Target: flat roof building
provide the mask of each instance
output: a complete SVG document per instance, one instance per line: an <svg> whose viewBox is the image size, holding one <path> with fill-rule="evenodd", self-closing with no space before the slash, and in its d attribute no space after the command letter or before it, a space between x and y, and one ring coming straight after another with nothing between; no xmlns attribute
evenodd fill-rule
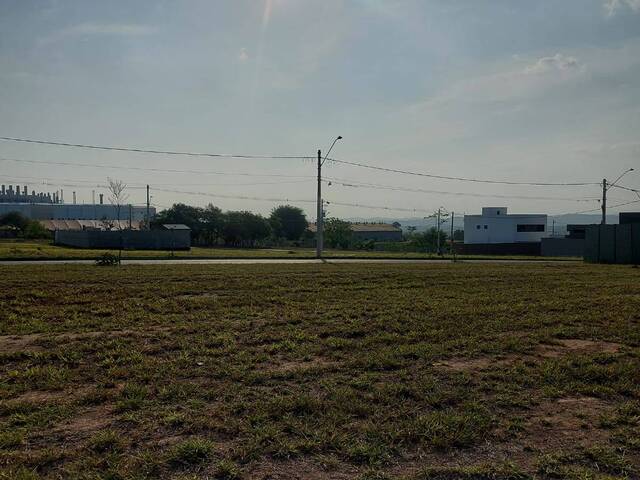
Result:
<svg viewBox="0 0 640 480"><path fill-rule="evenodd" d="M547 233L547 214L508 214L507 207L483 207L481 215L464 215L464 244L507 244L540 242Z"/></svg>

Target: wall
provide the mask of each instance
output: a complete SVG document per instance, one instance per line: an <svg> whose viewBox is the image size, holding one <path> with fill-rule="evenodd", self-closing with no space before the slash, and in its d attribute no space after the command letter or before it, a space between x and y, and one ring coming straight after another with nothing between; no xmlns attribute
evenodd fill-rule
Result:
<svg viewBox="0 0 640 480"><path fill-rule="evenodd" d="M602 263L640 264L640 223L633 224L611 225L589 225L586 230L584 259L589 262Z"/></svg>
<svg viewBox="0 0 640 480"><path fill-rule="evenodd" d="M456 250L463 254L472 255L518 255L539 256L541 252L541 242L520 242L518 243L489 243L483 244L477 243L471 244L463 243L461 251L456 247ZM447 244L445 251L448 246Z"/></svg>
<svg viewBox="0 0 640 480"><path fill-rule="evenodd" d="M574 238L543 238L541 242L541 252L542 256L555 257L581 257L584 255L585 241L584 239Z"/></svg>
<svg viewBox="0 0 640 480"><path fill-rule="evenodd" d="M499 215L494 216L482 215L465 215L464 220L464 244L473 244L507 243L530 242L540 242L542 238L547 235L546 231L547 215ZM544 231L540 232L517 232L517 224L535 225L540 224L545 226Z"/></svg>
<svg viewBox="0 0 640 480"><path fill-rule="evenodd" d="M395 241L402 241L402 230L396 231L353 231L352 238L356 241L364 241L371 240L383 242L386 241L392 242Z"/></svg>
<svg viewBox="0 0 640 480"><path fill-rule="evenodd" d="M191 245L190 230L178 230L174 231L158 230L142 231L125 230L121 231L55 231L54 244L82 248L96 248L119 249L122 244L122 249L179 250L188 250Z"/></svg>

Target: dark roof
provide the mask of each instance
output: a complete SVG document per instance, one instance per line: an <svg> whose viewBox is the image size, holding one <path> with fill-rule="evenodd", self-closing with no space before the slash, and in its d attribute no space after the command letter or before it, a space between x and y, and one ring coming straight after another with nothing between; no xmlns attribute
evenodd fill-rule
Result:
<svg viewBox="0 0 640 480"><path fill-rule="evenodd" d="M161 226L165 229L170 230L192 230L187 225L183 224L164 224Z"/></svg>

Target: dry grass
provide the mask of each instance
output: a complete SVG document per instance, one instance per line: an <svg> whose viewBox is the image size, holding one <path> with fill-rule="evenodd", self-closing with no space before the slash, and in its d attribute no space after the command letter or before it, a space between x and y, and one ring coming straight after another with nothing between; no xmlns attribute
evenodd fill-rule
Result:
<svg viewBox="0 0 640 480"><path fill-rule="evenodd" d="M108 268L89 266L4 266L0 281L0 478L205 478L406 479L561 478L638 478L640 466L640 270L631 267L575 265L309 265L128 266Z"/></svg>

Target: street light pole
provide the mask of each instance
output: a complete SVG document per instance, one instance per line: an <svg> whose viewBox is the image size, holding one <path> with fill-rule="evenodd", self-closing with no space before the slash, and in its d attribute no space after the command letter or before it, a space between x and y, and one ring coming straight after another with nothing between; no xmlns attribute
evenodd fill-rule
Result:
<svg viewBox="0 0 640 480"><path fill-rule="evenodd" d="M316 238L316 258L321 260L323 247L323 217L322 206L321 177L321 169L322 165L321 150L317 150L317 212L316 231L317 229Z"/></svg>
<svg viewBox="0 0 640 480"><path fill-rule="evenodd" d="M323 159L321 154L321 150L317 150L317 212L316 231L317 229L316 238L316 259L322 259L323 243L323 236L324 218L322 194L321 188L322 178L322 166L325 161L338 140L342 140L342 136L337 136Z"/></svg>

